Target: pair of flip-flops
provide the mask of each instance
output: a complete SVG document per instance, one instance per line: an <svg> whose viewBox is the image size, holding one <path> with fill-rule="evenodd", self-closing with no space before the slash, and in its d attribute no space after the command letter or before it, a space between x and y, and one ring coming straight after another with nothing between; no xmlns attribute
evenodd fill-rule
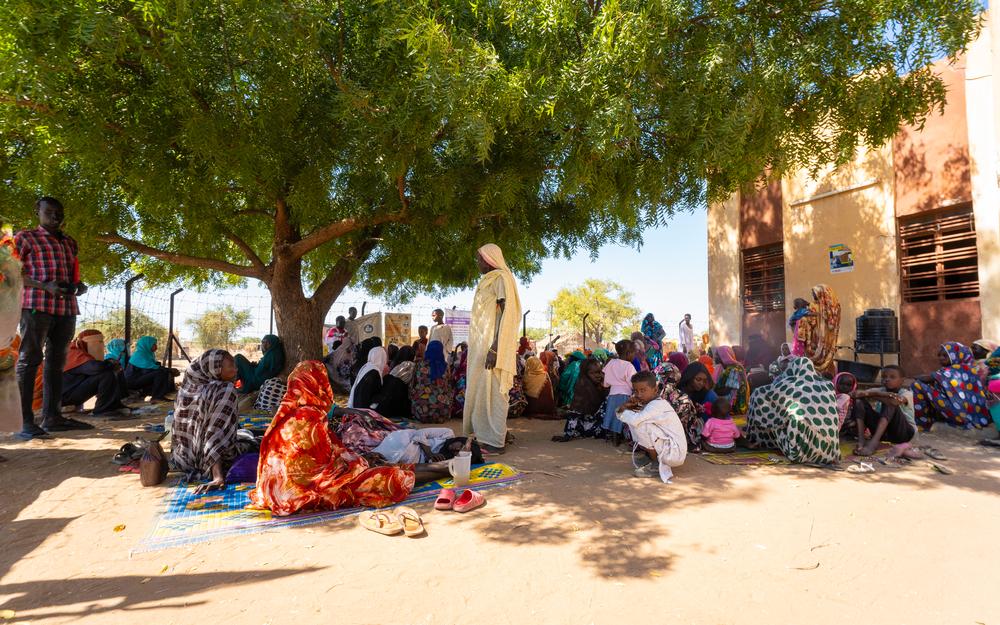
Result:
<svg viewBox="0 0 1000 625"><path fill-rule="evenodd" d="M456 498L454 489L445 488L441 490L435 503L435 509L444 511L451 510L462 513L468 512L484 505L486 501L484 496L479 492L469 489L465 490Z"/></svg>
<svg viewBox="0 0 1000 625"><path fill-rule="evenodd" d="M425 530L420 516L411 508L403 506L392 510L367 510L359 513L359 524L366 529L384 535L395 535L402 533L409 537L415 537L423 534Z"/></svg>

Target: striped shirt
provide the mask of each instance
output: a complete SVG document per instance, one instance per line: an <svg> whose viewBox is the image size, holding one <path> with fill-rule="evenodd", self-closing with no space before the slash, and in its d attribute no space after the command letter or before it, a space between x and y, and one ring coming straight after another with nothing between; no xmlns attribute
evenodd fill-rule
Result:
<svg viewBox="0 0 1000 625"><path fill-rule="evenodd" d="M64 234L56 235L41 227L16 233L15 238L16 248L24 267L24 273L28 277L40 283L55 282L71 284L78 282L78 263L77 258L78 246L75 240ZM56 296L42 289L25 286L22 298L22 308L34 310L54 315L78 315L79 311L76 296Z"/></svg>

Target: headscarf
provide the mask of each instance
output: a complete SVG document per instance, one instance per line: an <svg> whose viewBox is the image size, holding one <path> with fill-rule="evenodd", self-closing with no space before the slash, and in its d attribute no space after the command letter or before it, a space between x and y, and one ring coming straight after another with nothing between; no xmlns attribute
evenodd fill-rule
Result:
<svg viewBox="0 0 1000 625"><path fill-rule="evenodd" d="M714 377L714 360L711 355L704 354L697 359L697 362L701 363L706 369L709 373L710 377Z"/></svg>
<svg viewBox="0 0 1000 625"><path fill-rule="evenodd" d="M712 389L714 382L706 367L699 362L689 364L689 365L682 374L680 381L678 383L678 388L685 393L697 404L701 404L705 403L708 392ZM707 384L705 388L698 392L688 391L688 386L699 373L704 374L707 378Z"/></svg>
<svg viewBox="0 0 1000 625"><path fill-rule="evenodd" d="M382 346L382 342L381 337L375 336L362 340L355 353L355 363L353 367L353 372L356 379L358 373L365 365L368 359L368 355L371 350L376 347Z"/></svg>
<svg viewBox="0 0 1000 625"><path fill-rule="evenodd" d="M988 355L994 353L998 348L998 344L994 341L987 339L983 338L973 342L973 345L981 348L985 350Z"/></svg>
<svg viewBox="0 0 1000 625"><path fill-rule="evenodd" d="M97 330L90 329L83 331L70 343L63 371L69 371L89 362L96 360L104 355L105 349L103 342L103 334Z"/></svg>
<svg viewBox="0 0 1000 625"><path fill-rule="evenodd" d="M415 361L403 361L391 369L389 375L393 376L407 385L411 384L416 367Z"/></svg>
<svg viewBox="0 0 1000 625"><path fill-rule="evenodd" d="M205 352L188 366L176 396L172 429L171 455L173 463L181 470L191 474L206 474L216 462L233 460L236 452L236 436L238 417L238 395L233 383L222 380L221 374L224 361L233 357L226 350L213 349Z"/></svg>
<svg viewBox="0 0 1000 625"><path fill-rule="evenodd" d="M800 324L800 329L805 327L805 334L806 356L812 360L818 373L822 374L835 372L834 360L839 335L841 316L841 307L834 292L828 285L820 284L812 289L816 314L815 324Z"/></svg>
<svg viewBox="0 0 1000 625"><path fill-rule="evenodd" d="M852 386L848 394L853 392L857 389L858 383L856 377L852 374L848 372L841 372L834 376L833 380L833 384L835 393L839 393L838 386L840 380L849 377L852 381Z"/></svg>
<svg viewBox="0 0 1000 625"><path fill-rule="evenodd" d="M126 345L124 339L114 339L107 343L107 352L104 357L107 360L113 360L124 366L125 364L125 351Z"/></svg>
<svg viewBox="0 0 1000 625"><path fill-rule="evenodd" d="M477 254L494 270L482 275L476 290L490 288L495 280L503 280L505 298L505 310L498 333L496 363L491 373L498 376L500 393L509 392L514 382L517 364L515 345L518 341L522 309L514 277L505 261L501 250L497 245L490 243L479 248Z"/></svg>
<svg viewBox="0 0 1000 625"><path fill-rule="evenodd" d="M394 368L405 362L412 362L416 356L416 350L411 346L407 345L399 348L395 355L395 357L391 359L391 367Z"/></svg>
<svg viewBox="0 0 1000 625"><path fill-rule="evenodd" d="M689 360L686 355L680 352L671 352L668 357L668 362L678 369L682 374L689 365Z"/></svg>
<svg viewBox="0 0 1000 625"><path fill-rule="evenodd" d="M963 344L958 342L946 342L940 346L946 353L952 365L970 365L974 360L971 349Z"/></svg>
<svg viewBox="0 0 1000 625"><path fill-rule="evenodd" d="M559 392L562 405L567 405L572 402L577 382L580 377L581 369L581 365L587 358L582 351L576 350L569 355L567 364L561 376L559 384Z"/></svg>
<svg viewBox="0 0 1000 625"><path fill-rule="evenodd" d="M682 376L682 373L676 365L668 361L659 365L654 371L660 384L668 383L675 385L679 382Z"/></svg>
<svg viewBox="0 0 1000 625"><path fill-rule="evenodd" d="M591 355L601 363L603 364L610 360L612 355L607 349L601 348L596 348L592 351Z"/></svg>
<svg viewBox="0 0 1000 625"><path fill-rule="evenodd" d="M575 383L571 400L569 404L569 410L586 415L594 415L601 407L608 394L609 389L595 383L587 374L593 367L600 368L600 363L593 359L587 359L579 363L577 371L577 378Z"/></svg>
<svg viewBox="0 0 1000 625"><path fill-rule="evenodd" d="M532 356L527 359L523 381L525 394L529 397L534 398L538 398L543 388L545 383L549 378L545 366L539 357Z"/></svg>
<svg viewBox="0 0 1000 625"><path fill-rule="evenodd" d="M732 356L736 363L742 366L746 366L746 358L747 350L741 345L731 346Z"/></svg>
<svg viewBox="0 0 1000 625"><path fill-rule="evenodd" d="M155 369L159 368L153 349L157 344L156 338L150 336L142 336L137 340L135 351L129 358L129 364L134 367L142 369Z"/></svg>
<svg viewBox="0 0 1000 625"><path fill-rule="evenodd" d="M545 367L546 371L551 374L552 363L555 358L555 354L550 351L544 351L539 354L539 358Z"/></svg>
<svg viewBox="0 0 1000 625"><path fill-rule="evenodd" d="M652 341L658 344L662 341L666 334L661 324L655 320L653 313L649 313L645 317L641 325L641 330L643 335Z"/></svg>
<svg viewBox="0 0 1000 625"><path fill-rule="evenodd" d="M368 351L367 363L361 368L351 389L348 405L350 407L354 407L354 398L356 390L366 374L372 371L376 371L381 381L387 367L388 359L387 351L382 346L377 346Z"/></svg>
<svg viewBox="0 0 1000 625"><path fill-rule="evenodd" d="M443 342L432 339L427 345L424 356L424 360L429 366L429 375L431 381L436 381L444 375L447 369L447 364L445 360Z"/></svg>
<svg viewBox="0 0 1000 625"><path fill-rule="evenodd" d="M526 336L522 336L519 340L517 355L522 356L527 352L531 350L531 345L529 340Z"/></svg>

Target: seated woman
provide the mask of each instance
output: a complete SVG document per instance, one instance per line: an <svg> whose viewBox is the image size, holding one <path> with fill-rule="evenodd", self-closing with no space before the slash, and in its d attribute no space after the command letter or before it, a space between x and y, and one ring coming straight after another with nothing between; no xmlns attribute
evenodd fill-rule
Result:
<svg viewBox="0 0 1000 625"><path fill-rule="evenodd" d="M261 345L262 357L259 362L253 363L241 354L236 355L235 361L238 372L237 380L241 383L238 391L242 396L258 391L264 382L279 375L284 368L286 358L284 348L280 338L274 335L267 335L262 338Z"/></svg>
<svg viewBox="0 0 1000 625"><path fill-rule="evenodd" d="M114 339L107 343L104 359L107 360L117 362L123 371L127 367L126 344L123 339Z"/></svg>
<svg viewBox="0 0 1000 625"><path fill-rule="evenodd" d="M237 368L233 356L225 350L212 349L199 356L186 370L175 401L174 417L171 428L171 464L175 469L185 473L190 480L209 479L208 483L199 486L196 492L204 492L225 487L225 474L237 456L238 396L233 382L237 379Z"/></svg>
<svg viewBox="0 0 1000 625"><path fill-rule="evenodd" d="M548 375L549 376L554 396L559 385L559 374L557 364L556 354L551 351L544 351L539 354L539 358L543 364Z"/></svg>
<svg viewBox="0 0 1000 625"><path fill-rule="evenodd" d="M659 381L660 397L668 402L677 414L685 431L687 442L687 448L689 452L696 452L700 450L704 419L702 414L688 395L678 387L682 379L682 372L673 364L668 362L660 365L655 372ZM696 380L695 382L688 381L689 388L700 382Z"/></svg>
<svg viewBox="0 0 1000 625"><path fill-rule="evenodd" d="M149 396L152 403L163 401L169 401L166 396L175 391L172 371L161 366L155 357L157 342L153 336L143 336L137 341L135 351L128 360L128 364L125 368L125 377L129 391L139 391L143 397Z"/></svg>
<svg viewBox="0 0 1000 625"><path fill-rule="evenodd" d="M462 418L463 414L467 382L467 362L468 350L461 344L455 354L455 364L452 369L451 375L453 392L452 413L452 418Z"/></svg>
<svg viewBox="0 0 1000 625"><path fill-rule="evenodd" d="M383 376L387 373L388 355L385 349L379 345L368 351L366 364L360 369L350 393L348 407L353 408L371 408L381 393L383 384Z"/></svg>
<svg viewBox="0 0 1000 625"><path fill-rule="evenodd" d="M512 385L509 391L508 415L508 419L519 418L523 415L528 403L523 387L523 377L525 364L524 359L519 356L515 356L516 361L515 372Z"/></svg>
<svg viewBox="0 0 1000 625"><path fill-rule="evenodd" d="M84 330L70 344L64 368L61 401L64 406L80 406L96 395L96 404L93 412L94 416L116 419L130 418L131 412L122 402L126 394L120 369L115 361L104 360L105 348L103 336L98 330ZM78 425L75 430L88 424L71 419L64 419Z"/></svg>
<svg viewBox="0 0 1000 625"><path fill-rule="evenodd" d="M410 389L416 365L413 361L415 356L415 348L408 346L404 346L398 350L397 354L389 373L382 379L382 388L370 407L386 417L408 419L411 415Z"/></svg>
<svg viewBox="0 0 1000 625"><path fill-rule="evenodd" d="M335 392L342 393L349 393L351 386L351 375L355 349L351 338L347 336L342 340L333 343L331 351L324 359L324 363L327 369L331 384Z"/></svg>
<svg viewBox="0 0 1000 625"><path fill-rule="evenodd" d="M552 419L557 418L552 384L543 362L538 357L532 356L526 360L524 379L524 393L527 399L525 413L529 418Z"/></svg>
<svg viewBox="0 0 1000 625"><path fill-rule="evenodd" d="M572 400L566 413L566 421L563 434L551 437L554 442L565 442L582 437L600 438L604 433L602 426L604 413L604 406L609 390L604 384L602 367L596 359L586 359L581 365Z"/></svg>
<svg viewBox="0 0 1000 625"><path fill-rule="evenodd" d="M363 367L368 363L368 355L373 348L382 346L382 341L380 337L375 336L362 340L355 350L355 358L351 373L352 386L357 379L358 374ZM388 353L387 355L387 363L388 361Z"/></svg>
<svg viewBox="0 0 1000 625"><path fill-rule="evenodd" d="M817 373L811 360L804 357L797 357L790 361L783 376L770 385L757 390L752 394L744 436L752 447L767 449L777 449L792 462L830 464L840 461L837 408L833 384Z"/></svg>
<svg viewBox="0 0 1000 625"><path fill-rule="evenodd" d="M366 459L348 451L328 426L327 415L333 403L333 395L325 368L319 361L307 361L299 363L289 376L286 396L261 444L257 486L250 494L251 507L269 510L276 515L285 516L301 511L330 510L359 506L384 507L400 502L407 497L418 479L432 479L442 474L440 467L418 465L386 466L372 467ZM372 351L385 355L385 349L378 347Z"/></svg>
<svg viewBox="0 0 1000 625"><path fill-rule="evenodd" d="M725 344L717 349L716 354L722 367L715 384L715 393L719 396L728 396L730 400L731 411L733 415L745 415L748 408L750 392L750 387L746 369L737 358L735 349Z"/></svg>
<svg viewBox="0 0 1000 625"><path fill-rule="evenodd" d="M985 386L990 378L990 368L988 360L993 352L997 351L998 347L997 343L988 339L980 339L972 343L971 347L976 371Z"/></svg>
<svg viewBox="0 0 1000 625"><path fill-rule="evenodd" d="M423 423L442 423L450 419L454 396L444 352L443 343L434 339L428 343L422 360L417 363L410 389L410 397L412 404L412 417Z"/></svg>
<svg viewBox="0 0 1000 625"><path fill-rule="evenodd" d="M966 346L957 342L943 343L938 351L939 369L933 373L919 377L913 385L915 418L917 426L928 432L935 421L942 421L952 426L966 429L987 427L991 422L984 386L974 367L972 351Z"/></svg>
<svg viewBox="0 0 1000 625"><path fill-rule="evenodd" d="M574 396L577 381L581 376L581 364L587 360L587 356L580 350L576 350L569 355L561 374L558 391L558 400L560 406L567 406L571 404Z"/></svg>

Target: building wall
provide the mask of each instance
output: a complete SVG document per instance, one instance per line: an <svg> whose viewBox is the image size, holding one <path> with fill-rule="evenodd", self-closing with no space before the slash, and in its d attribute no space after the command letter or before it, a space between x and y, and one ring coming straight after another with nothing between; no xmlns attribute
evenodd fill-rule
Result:
<svg viewBox="0 0 1000 625"><path fill-rule="evenodd" d="M745 250L765 245L774 244L782 241L782 186L780 181L772 181L754 193L748 193L740 194L740 248Z"/></svg>
<svg viewBox="0 0 1000 625"><path fill-rule="evenodd" d="M740 344L742 318L739 231L740 209L740 198L737 192L723 202L709 205L707 218L709 301L709 332L711 345Z"/></svg>
<svg viewBox="0 0 1000 625"><path fill-rule="evenodd" d="M981 337L981 311L979 299L964 299L944 303L936 302L903 303L900 326L902 345L901 363L908 375L914 376L932 371L939 366L936 355L941 344L947 341L958 341L968 345Z"/></svg>
<svg viewBox="0 0 1000 625"><path fill-rule="evenodd" d="M971 169L971 182L978 247L982 336L1000 341L1000 105L1000 80L997 76L1000 63L1000 26L995 23L1000 10L993 5L987 13L982 35L970 45L967 55L966 87L967 93L966 103L969 126L973 131L969 133Z"/></svg>
<svg viewBox="0 0 1000 625"><path fill-rule="evenodd" d="M895 204L897 216L905 216L925 211L966 203L972 200L968 123L966 112L966 62L963 57L952 65L944 61L934 64L934 71L944 79L947 90L947 102L941 114L929 115L922 129L904 125L892 140L895 183Z"/></svg>
<svg viewBox="0 0 1000 625"><path fill-rule="evenodd" d="M786 316L791 314L793 300L799 296L811 301L811 288L819 283L832 286L842 306L842 315L839 344L853 346L855 335L855 319L868 308L892 308L899 314L899 283L893 189L892 148L888 145L877 149L861 150L854 161L838 169L822 172L814 179L806 172L798 172L783 179ZM829 245L846 244L854 253L855 270L846 273L831 274L829 259ZM862 361L877 362L877 357L864 356ZM850 358L850 351L843 351L841 357Z"/></svg>

